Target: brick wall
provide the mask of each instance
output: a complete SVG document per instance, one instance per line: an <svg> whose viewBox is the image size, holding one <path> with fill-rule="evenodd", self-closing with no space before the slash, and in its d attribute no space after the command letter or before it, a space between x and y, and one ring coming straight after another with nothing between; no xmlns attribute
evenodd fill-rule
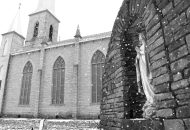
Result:
<svg viewBox="0 0 190 130"><path fill-rule="evenodd" d="M3 130L8 130L6 129L13 130L24 130L22 129L27 130L32 130L33 127L33 130L39 130L40 123L40 119L17 119L11 118L13 119L1 119L0 122L0 129Z"/></svg>
<svg viewBox="0 0 190 130"><path fill-rule="evenodd" d="M59 120L61 119L54 120L50 119L46 120L38 119L34 119L16 118L3 118L1 119L0 120L0 129L3 130L39 130L39 128L42 128L44 130L55 130L74 129L79 129L92 130L97 130L98 128L99 120Z"/></svg>
<svg viewBox="0 0 190 130"><path fill-rule="evenodd" d="M190 117L189 101L190 99L189 86L190 82L189 77L189 65L190 58L189 52L190 29L189 14L190 2L186 0L124 0L117 17L112 32L112 36L109 45L106 60L106 71L103 80L103 97L101 105L101 123L103 127L116 128L123 128L122 120L129 117L127 116L129 112L130 106L128 106L129 102L130 89L131 83L130 84L131 75L129 75L131 69L128 65L131 61L132 58L127 55L130 51L126 48L133 48L135 44L134 37L130 38L131 34L137 34L139 29L145 29L147 41L146 50L150 62L150 66L153 77L152 83L154 86L155 92L158 96L156 118L186 118Z"/></svg>

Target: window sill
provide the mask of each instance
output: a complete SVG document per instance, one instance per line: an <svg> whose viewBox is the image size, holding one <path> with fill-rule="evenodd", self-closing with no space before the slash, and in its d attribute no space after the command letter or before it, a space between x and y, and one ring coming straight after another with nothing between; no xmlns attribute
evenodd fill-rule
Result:
<svg viewBox="0 0 190 130"><path fill-rule="evenodd" d="M50 104L50 106L60 107L65 106L65 104Z"/></svg>
<svg viewBox="0 0 190 130"><path fill-rule="evenodd" d="M23 105L19 104L18 107L30 107L30 105L29 104L25 105Z"/></svg>

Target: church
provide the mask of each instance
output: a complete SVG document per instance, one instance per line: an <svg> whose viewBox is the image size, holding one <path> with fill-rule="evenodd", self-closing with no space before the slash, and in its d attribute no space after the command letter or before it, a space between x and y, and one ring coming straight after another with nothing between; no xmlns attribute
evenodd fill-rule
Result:
<svg viewBox="0 0 190 130"><path fill-rule="evenodd" d="M109 41L111 36L111 32L107 32L88 36L81 36L79 26L77 29L73 39L70 39L62 41L57 41L59 25L60 21L55 16L54 12L55 4L55 0L39 0L37 10L30 14L26 38L19 33L19 28L13 24L18 22L14 20L10 30L2 35L2 40L0 48L0 112L2 117L34 117L57 118L97 118L100 113L100 106L102 82L102 75L104 71L104 63ZM20 17L18 13L16 17Z"/></svg>

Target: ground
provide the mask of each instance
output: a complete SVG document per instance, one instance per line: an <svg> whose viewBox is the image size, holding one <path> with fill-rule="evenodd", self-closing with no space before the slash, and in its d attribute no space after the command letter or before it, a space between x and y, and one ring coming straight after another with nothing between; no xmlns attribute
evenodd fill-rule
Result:
<svg viewBox="0 0 190 130"><path fill-rule="evenodd" d="M99 122L99 120L72 120L54 119L45 119L47 120L41 119L34 119L16 118L1 118L0 121L0 130L98 130ZM39 129L42 128L44 129Z"/></svg>

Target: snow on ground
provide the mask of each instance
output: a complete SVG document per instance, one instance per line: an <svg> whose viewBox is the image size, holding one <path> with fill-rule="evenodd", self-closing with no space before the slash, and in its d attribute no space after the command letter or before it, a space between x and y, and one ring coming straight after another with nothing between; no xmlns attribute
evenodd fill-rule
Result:
<svg viewBox="0 0 190 130"><path fill-rule="evenodd" d="M8 130L6 129L13 130L31 130L32 127L35 130L39 130L39 128L43 128L42 130L78 130L98 130L100 120L80 120L68 119L70 120L62 119L39 119L21 118L0 118L0 129L3 130Z"/></svg>

